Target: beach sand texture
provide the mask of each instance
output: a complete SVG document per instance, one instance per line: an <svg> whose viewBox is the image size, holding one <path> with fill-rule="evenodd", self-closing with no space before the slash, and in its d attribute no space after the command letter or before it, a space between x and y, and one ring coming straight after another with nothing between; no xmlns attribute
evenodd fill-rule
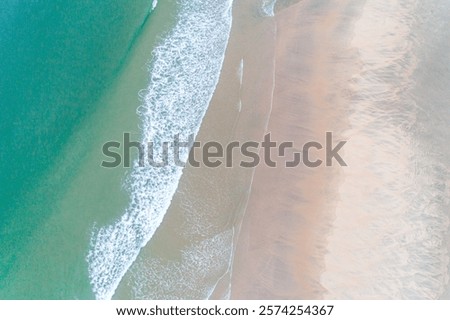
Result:
<svg viewBox="0 0 450 320"><path fill-rule="evenodd" d="M414 73L420 69L419 49L415 50L419 35L411 36L411 30L417 26L411 12L421 10L416 2L390 2L392 14L384 13L386 3L377 5L374 1L278 1L273 17L270 10L261 12L260 1L234 1L232 29L220 80L198 136L198 142L217 141L225 145L231 141L262 141L265 134L270 132L274 141L291 141L298 148L310 140L325 144L325 132L332 132L334 141L348 140L342 154L348 165L342 168L335 161L332 166L286 168L282 165L272 168L261 164L255 168L199 168L187 167L164 220L152 240L143 250L121 283L116 298L269 299L368 298L437 298L443 295L448 282L448 246L445 241L448 234L447 200L448 196L448 148L433 157L419 147L427 142L417 138L419 127L446 135L442 119L431 119L440 126L434 128L418 103L427 93L413 90L422 79ZM442 182L439 186L424 181L425 173L409 173L419 165L431 166L442 173L439 178L433 170L434 178ZM310 155L312 159L325 157L322 149ZM439 203L427 208L432 199L441 199ZM446 63L445 56L435 63ZM281 165L284 159L273 156ZM436 230L433 236L424 230ZM423 203L413 202L421 196ZM392 27L398 32L392 36Z"/></svg>

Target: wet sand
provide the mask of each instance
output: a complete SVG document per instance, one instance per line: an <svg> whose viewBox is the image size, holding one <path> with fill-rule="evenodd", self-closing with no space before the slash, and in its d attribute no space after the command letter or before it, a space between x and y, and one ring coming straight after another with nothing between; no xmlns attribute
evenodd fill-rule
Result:
<svg viewBox="0 0 450 320"><path fill-rule="evenodd" d="M309 168L301 164L295 168L285 168L282 158L278 157L279 166L275 168L261 166L256 169L250 197L239 239L232 280L232 299L313 299L322 297L324 289L320 283L320 275L324 268L323 258L326 251L326 238L333 220L333 209L337 200L336 185L339 181L340 169L336 162L330 167ZM305 1L280 12L274 17L276 28L275 83L272 112L267 130L276 141L291 141L299 148L309 141L318 141L325 147L325 136L327 131L333 132L334 141L342 140L342 130L347 126L344 106L347 102L346 86L352 68L345 68L345 59L351 58L351 52L345 51L345 40L351 30L351 20L346 22L347 10L355 10L355 4L350 1L323 4L314 9L312 2ZM324 152L316 152L312 159L324 159Z"/></svg>

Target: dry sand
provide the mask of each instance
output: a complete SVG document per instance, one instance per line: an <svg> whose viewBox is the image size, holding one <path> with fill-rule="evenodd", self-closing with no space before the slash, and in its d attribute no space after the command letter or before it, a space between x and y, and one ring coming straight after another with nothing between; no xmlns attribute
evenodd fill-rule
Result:
<svg viewBox="0 0 450 320"><path fill-rule="evenodd" d="M412 298L438 297L448 283L448 249L445 242L436 240L436 234L448 235L448 219L435 208L426 207L425 194L432 199L445 199L446 191L430 181L439 181L440 177L418 172L416 166L443 167L449 157L436 158L420 149L414 149L411 127L423 110L416 102L422 101L414 93L414 71L416 67L417 23L416 14L423 11L403 1L388 1L393 9L386 15L386 2L355 0L329 1L303 0L278 0L274 17L261 16L261 0L235 0L233 7L233 26L220 80L198 136L197 141L219 141L223 146L232 141L261 141L269 131L274 141L293 142L298 152L306 142L316 141L324 145L326 132L333 132L334 145L341 140L349 140L341 154L349 167L332 166L284 168L284 161L292 158L292 150L283 158L272 156L279 164L273 169L261 164L255 168L242 168L236 165L231 168L186 168L164 221L122 281L115 298L177 299L225 299ZM324 149L310 155L323 160ZM241 157L235 153L235 165ZM439 220L429 220L430 213Z"/></svg>

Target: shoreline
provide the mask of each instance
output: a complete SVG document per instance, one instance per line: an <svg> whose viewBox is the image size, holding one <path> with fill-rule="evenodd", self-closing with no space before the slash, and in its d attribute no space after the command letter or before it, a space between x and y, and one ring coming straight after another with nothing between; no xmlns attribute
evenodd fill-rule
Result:
<svg viewBox="0 0 450 320"><path fill-rule="evenodd" d="M341 167L335 162L333 167L270 168L263 165L250 169L236 167L230 168L186 167L170 206L161 225L124 278L119 298L140 299L311 299L347 297L348 288L353 288L357 299L374 293L358 289L358 279L369 279L380 268L395 266L395 259L384 259L384 246L377 239L391 239L401 249L401 234L389 233L389 228L373 229L374 223L389 224L390 218L377 220L377 214L389 212L377 198L375 190L367 187L370 180L383 191L383 182L396 177L388 169L391 163L402 164L391 157L378 158L385 167L385 172L376 170L378 164L369 156L372 148L387 154L401 152L406 159L408 150L393 143L397 137L396 120L402 125L415 117L403 110L400 101L394 100L396 108L387 111L376 104L381 95L388 103L391 96L373 91L374 86L358 86L358 81L367 77L366 85L376 81L393 88L411 85L400 81L412 75L407 60L402 61L406 77L399 79L385 77L384 68L393 53L402 58L403 51L392 42L392 51L371 50L370 41L363 46L354 45L356 35L364 42L368 19L363 19L357 28L367 4L364 0L348 0L339 3L303 1L282 8L283 3L276 3L274 17L262 16L259 0L235 1L233 7L233 24L219 81L196 140L200 142L215 141L225 145L232 141L261 141L266 133L271 133L273 141L292 141L298 147L312 140L324 144L326 132L333 132L333 146L344 140L349 142L341 154L350 167ZM378 134L380 141L367 139L364 134L393 127L387 134ZM386 197L403 196L402 189L391 188L386 191ZM407 212L393 203L390 208L407 220ZM374 62L378 63L379 79L367 72ZM374 288L389 288L391 278L383 278ZM363 251L368 261L376 269L364 268L366 262L358 255ZM322 150L309 154L312 159L324 157ZM243 157L235 152L233 162L238 163ZM393 17L400 24L405 22L403 15ZM393 123L375 123L384 117ZM382 253L377 260L375 253L377 249ZM439 161L419 158L421 162ZM409 183L401 174L399 181ZM375 237L369 238L364 235L372 232ZM406 130L400 133L407 137L410 132ZM196 159L202 156L196 148ZM436 195L441 191L430 188ZM373 205L368 211L365 203ZM366 215L375 209L374 216ZM291 149L287 156L293 157Z"/></svg>
<svg viewBox="0 0 450 320"><path fill-rule="evenodd" d="M315 185L318 192L329 192L322 188L328 176L337 176L335 170L316 169L311 173L299 167L299 176L304 180L302 184L297 184L290 169L269 169L262 166L252 169L235 167L231 168L185 168L174 197L162 223L151 240L143 249L121 284L117 298L174 299L185 297L192 299L257 298L306 298L319 297L323 289L317 284L323 266L319 263L324 253L324 240L330 215L325 215L318 209L332 204L320 204L321 198L314 195L310 186ZM318 24L308 30L309 19L305 15L300 30L294 21L302 14L304 3L300 2L282 10L273 17L255 15L259 10L259 1L249 1L235 1L233 8L233 23L220 79L196 140L200 142L217 141L224 145L231 141L261 141L266 132L273 132L275 140L294 141L297 146L310 140L323 141L326 131L336 131L341 125L329 127L333 119L341 119L330 104L322 99L322 88L327 75L321 68L324 58L317 59L315 53L303 48L303 56L313 61L317 69L312 85L297 92L297 86L310 80L306 60L297 65L299 51L289 52L289 43L307 44L310 31L326 33L333 29L333 10L325 10L329 19L322 23L320 16L313 19ZM303 259L284 257L286 263L306 268L293 273L285 279L295 279L304 287L301 292L287 291L284 297L275 291L263 296L249 288L264 282L262 278L250 280L260 271L249 267L258 263L262 269L265 260L275 259L276 249L270 249L276 235L281 235L285 229L294 234L302 230L305 234L291 238L293 244L305 241L311 244L301 248L304 254L311 254ZM298 211L295 220L283 218L282 225L271 230L272 236L265 236L268 226L274 227L274 212L267 209L266 185L277 185L285 180L315 203L292 204L293 213ZM296 108L308 94L307 90L312 90L313 104L320 108ZM318 218L309 217L304 209L315 210ZM250 250L249 246L262 246L264 250ZM283 195L279 193L276 203L283 203ZM233 163L238 163L240 156L234 153ZM301 113L308 110L312 112L305 119ZM286 117L296 113L292 123ZM334 116L321 117L330 110ZM270 276L273 281L280 281L279 277ZM285 179L279 179L278 174L287 175ZM249 236L253 244L245 243ZM312 258L317 264L307 263ZM284 199L289 201L289 191ZM323 47L319 52L328 52ZM303 128L298 131L299 122ZM325 230L319 226L325 223Z"/></svg>

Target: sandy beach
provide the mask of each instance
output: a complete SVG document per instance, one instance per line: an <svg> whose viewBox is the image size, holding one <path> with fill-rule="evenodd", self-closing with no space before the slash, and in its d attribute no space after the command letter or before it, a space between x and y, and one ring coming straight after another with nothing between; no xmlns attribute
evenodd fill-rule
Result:
<svg viewBox="0 0 450 320"><path fill-rule="evenodd" d="M376 121L383 118L393 128L402 128L421 112L417 109L385 110L383 104L400 103L408 98L382 96L371 86L366 90L363 84L375 81L369 71L378 60L381 75L376 80L396 90L411 90L411 81L406 81L416 66L409 62L408 52L385 40L392 25L386 24L385 29L367 23L371 18L360 21L363 11L370 17L377 17L377 9L366 5L366 1L278 2L273 17L262 15L259 1L235 1L233 8L233 23L220 79L196 140L200 142L217 141L224 146L231 141L263 141L265 133L270 133L273 141L292 142L297 149L290 150L286 157L272 156L279 165L274 169L260 163L256 168L243 168L236 165L231 168L186 167L163 222L123 279L114 298L163 299L309 299L332 298L398 298L427 296L431 291L412 290L410 295L390 289L406 270L399 266L394 280L387 272L381 277L376 268L397 268L395 264L401 257L386 258L385 244L392 241L400 255L415 253L405 248L395 229L379 228L380 219L370 211L390 212L401 220L381 216L384 224L400 223L409 225L405 207L376 200L380 192L386 200L393 194L410 202L404 186L389 187L393 178L408 183L402 173L393 175L388 167L394 160L386 154L398 152L397 159L406 159L411 152L398 137L410 135L410 132L387 131L380 140L370 139L374 131L381 130ZM332 166L286 168L283 161L291 158L306 142L315 141L325 145L326 132L332 132L334 146L340 141L349 141L341 155L350 162L344 168L335 161ZM395 53L400 61L393 68L399 68L398 78L385 78L383 69ZM379 32L384 51L361 40L368 31ZM447 272L445 259L437 258L439 266L426 277L441 276ZM409 26L406 13L400 10L396 18L400 27ZM324 149L310 154L311 159L325 159ZM408 160L398 167L399 172L410 170ZM429 285L438 298L441 291L431 281ZM374 149L380 152L380 157L372 158L370 152ZM444 256L445 247L434 248ZM242 158L239 154L234 154L235 164ZM376 284L370 283L373 276L380 281ZM202 156L198 151L195 155L199 160Z"/></svg>
<svg viewBox="0 0 450 320"><path fill-rule="evenodd" d="M172 283L154 293L156 283L175 272L183 281L197 287L188 294L193 298L318 298L323 290L319 282L328 230L333 217L334 196L331 188L340 175L337 167L308 168L301 166L294 168L285 168L280 157L280 166L272 169L262 164L256 168L223 168L186 168L166 217L152 241L143 251L124 282L130 285L128 291L123 285L119 292L134 292L120 297L177 297L179 286ZM341 31L339 35L341 42L334 40L338 28L348 30L352 27L345 19L345 12L350 5L326 8L312 9L305 7L312 4L300 2L283 9L274 17L249 16L258 7L258 1L241 1L235 3L233 10L233 26L220 81L196 141L217 141L225 145L231 141L263 141L264 134L271 132L274 141L291 141L298 147L311 140L324 143L326 131L332 131L336 140L345 124L341 106L345 100L345 82L349 69L334 60L347 36ZM218 247L203 254L215 256L215 277L202 279L200 270L204 267L201 262L196 266L182 255L187 250L199 250L216 242ZM142 283L143 278L150 282L136 290L136 283ZM212 285L215 289L212 293L201 290L205 290ZM148 270L144 276L136 270ZM240 157L236 154L236 164Z"/></svg>

